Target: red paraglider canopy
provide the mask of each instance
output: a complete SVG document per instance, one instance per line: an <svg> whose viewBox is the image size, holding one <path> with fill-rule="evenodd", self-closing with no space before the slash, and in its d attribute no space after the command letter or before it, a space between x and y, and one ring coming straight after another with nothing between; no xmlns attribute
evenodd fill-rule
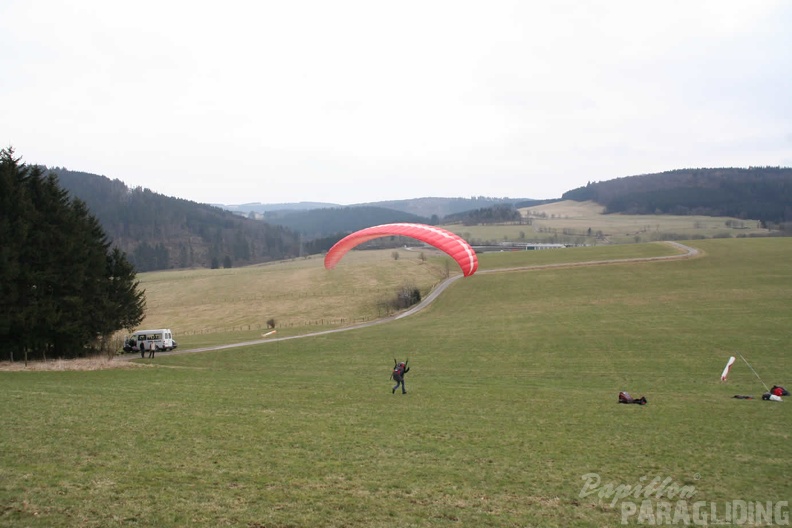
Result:
<svg viewBox="0 0 792 528"><path fill-rule="evenodd" d="M347 252L358 245L373 239L388 236L404 236L413 238L431 245L443 251L453 258L459 265L465 277L475 274L478 266L477 258L474 250L464 239L449 231L433 226L411 223L392 223L366 228L353 233L343 238L332 247L325 256L325 267L332 270Z"/></svg>

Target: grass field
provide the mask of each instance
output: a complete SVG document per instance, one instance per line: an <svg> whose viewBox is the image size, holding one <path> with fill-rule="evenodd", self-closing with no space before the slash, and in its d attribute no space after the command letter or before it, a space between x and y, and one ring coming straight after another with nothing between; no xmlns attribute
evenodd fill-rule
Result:
<svg viewBox="0 0 792 528"><path fill-rule="evenodd" d="M740 351L766 383L792 386L789 320L792 301L792 239L718 239L691 242L704 253L695 259L483 273L458 281L431 306L415 316L364 329L213 352L165 356L140 362L139 368L75 372L0 372L5 402L0 413L0 526L238 526L242 527L331 526L617 526L630 499L614 499L609 488L644 485L658 477L694 493L688 502L702 501L722 515L726 504L743 501L779 504L792 499L789 404L731 398L736 394L761 395L765 387L739 358L725 384L718 379L728 357ZM520 266L669 254L674 251L657 243L641 245L482 255L479 271ZM407 376L408 395L391 394L388 377L392 359L408 357L413 370ZM619 390L647 396L648 406L616 404ZM648 501L653 509L680 502L666 490ZM591 493L583 492L593 473L604 484ZM165 276L147 288L174 288Z"/></svg>
<svg viewBox="0 0 792 528"><path fill-rule="evenodd" d="M331 273L324 268L322 256L257 266L223 269L174 270L139 274L141 287L146 290L147 310L143 328L171 328L182 339L201 334L236 333L238 337L255 337L266 331L266 321L273 317L281 333L304 333L314 325L335 327L378 318L387 314L379 304L394 296L399 287L410 284L426 294L445 277L444 258L420 259L421 252L401 250L352 251ZM395 261L392 257L394 251L400 256Z"/></svg>
<svg viewBox="0 0 792 528"><path fill-rule="evenodd" d="M459 275L460 271L450 258L439 252L399 249L400 259L392 259L393 250L357 251L349 253L337 268L330 272L323 268L323 259L317 257L267 265L219 270L180 270L140 274L141 286L146 290L147 314L142 326L148 328L168 327L173 330L181 347L199 347L256 340L267 331L266 320L275 318L279 337L303 334L380 319L388 313L379 306L382 301L394 296L398 288L407 284L417 286L425 296L450 273ZM672 255L676 252L664 244L629 244L616 247L592 247L552 254L546 251L487 253L479 255L483 267L498 269L519 266L539 266L551 263L570 263L602 260L607 258L626 259ZM419 259L422 252L427 260Z"/></svg>
<svg viewBox="0 0 792 528"><path fill-rule="evenodd" d="M531 220L531 225L494 225L464 226L454 225L445 227L469 240L497 242L502 241L555 242L573 244L592 244L633 243L685 238L732 238L743 236L767 234L768 230L758 227L759 221L724 217L659 215L646 215L602 214L604 207L593 202L562 201L544 205L522 209L523 217Z"/></svg>

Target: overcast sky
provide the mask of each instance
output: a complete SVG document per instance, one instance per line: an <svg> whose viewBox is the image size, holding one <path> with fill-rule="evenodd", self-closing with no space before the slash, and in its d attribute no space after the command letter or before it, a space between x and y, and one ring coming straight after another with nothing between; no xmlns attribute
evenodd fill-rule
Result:
<svg viewBox="0 0 792 528"><path fill-rule="evenodd" d="M792 166L792 2L784 0L643 1L367 0L188 1L1 0L0 5L0 140L28 162L99 174L171 196L212 203L320 201L347 204L431 196L551 198L592 181L691 167Z"/></svg>

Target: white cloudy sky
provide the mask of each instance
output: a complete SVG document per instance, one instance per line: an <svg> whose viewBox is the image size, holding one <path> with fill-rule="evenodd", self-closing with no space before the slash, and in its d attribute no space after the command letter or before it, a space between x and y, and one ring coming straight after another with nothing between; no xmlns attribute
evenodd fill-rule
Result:
<svg viewBox="0 0 792 528"><path fill-rule="evenodd" d="M0 9L0 146L13 146L24 161L99 174L168 195L209 203L320 201L346 204L427 196L494 196L554 198L587 182L688 167L792 165L792 3L786 0L596 1L460 0L244 0L206 1L1 0Z"/></svg>

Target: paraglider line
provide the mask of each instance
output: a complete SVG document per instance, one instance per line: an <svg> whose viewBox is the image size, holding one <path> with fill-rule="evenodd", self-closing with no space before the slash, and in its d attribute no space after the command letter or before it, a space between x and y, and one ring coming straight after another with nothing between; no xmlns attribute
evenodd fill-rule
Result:
<svg viewBox="0 0 792 528"><path fill-rule="evenodd" d="M737 352L749 368L756 376L768 392L770 390L767 386L761 379L757 373L753 368L742 355L741 353Z"/></svg>

